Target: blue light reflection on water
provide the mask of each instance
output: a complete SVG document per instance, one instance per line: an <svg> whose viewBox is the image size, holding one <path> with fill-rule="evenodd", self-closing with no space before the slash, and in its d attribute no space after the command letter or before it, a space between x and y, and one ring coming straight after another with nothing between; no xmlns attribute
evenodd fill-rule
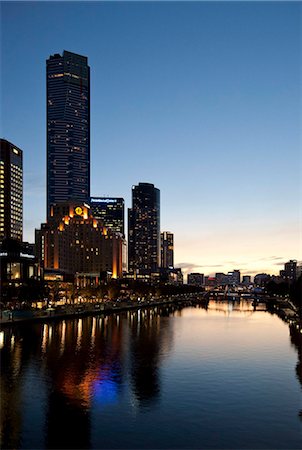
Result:
<svg viewBox="0 0 302 450"><path fill-rule="evenodd" d="M94 402L99 405L115 403L118 401L118 387L115 381L114 381L109 378L104 380L95 380L93 384L93 394L92 394Z"/></svg>
<svg viewBox="0 0 302 450"><path fill-rule="evenodd" d="M300 373L296 366L301 363L301 340L279 318L268 313L250 311L248 305L235 305L231 311L227 304L210 303L208 310L202 308L168 309L157 314L151 311L114 316L65 321L46 326L38 324L5 330L1 372L2 409L7 415L1 419L3 448L201 448L294 449L302 447L302 423L298 415L301 408L301 388L296 374Z"/></svg>

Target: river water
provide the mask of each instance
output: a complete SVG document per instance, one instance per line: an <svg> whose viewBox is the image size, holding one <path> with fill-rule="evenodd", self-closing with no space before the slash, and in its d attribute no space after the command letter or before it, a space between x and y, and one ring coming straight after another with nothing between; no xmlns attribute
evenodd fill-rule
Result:
<svg viewBox="0 0 302 450"><path fill-rule="evenodd" d="M302 447L301 388L301 336L275 315L265 311L265 305L260 306L261 311L254 311L250 302L221 302L211 301L207 307L162 308L117 314L106 317L99 316L44 323L25 324L3 329L0 333L1 361L1 436L3 449L59 449L114 449L298 449Z"/></svg>

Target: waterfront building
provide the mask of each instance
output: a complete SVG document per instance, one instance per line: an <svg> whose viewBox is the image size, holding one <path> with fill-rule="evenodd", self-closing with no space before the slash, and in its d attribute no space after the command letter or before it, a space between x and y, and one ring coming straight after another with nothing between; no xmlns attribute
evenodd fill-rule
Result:
<svg viewBox="0 0 302 450"><path fill-rule="evenodd" d="M255 274L254 281L254 285L256 286L260 286L260 287L265 285L269 280L270 282L271 276L269 274L261 273L256 275Z"/></svg>
<svg viewBox="0 0 302 450"><path fill-rule="evenodd" d="M202 286L204 283L204 274L200 273L189 273L187 277L187 284L189 285L198 286Z"/></svg>
<svg viewBox="0 0 302 450"><path fill-rule="evenodd" d="M160 277L159 281L163 283L175 285L182 285L183 283L183 274L181 268L175 268L171 267L165 268L161 267L159 271L160 273Z"/></svg>
<svg viewBox="0 0 302 450"><path fill-rule="evenodd" d="M214 287L218 284L217 283L216 277L205 276L205 286L210 287Z"/></svg>
<svg viewBox="0 0 302 450"><path fill-rule="evenodd" d="M217 273L216 272L215 277L217 281L217 285L221 286L225 285L229 283L229 280L228 275L227 275L223 273Z"/></svg>
<svg viewBox="0 0 302 450"><path fill-rule="evenodd" d="M165 231L161 233L161 264L160 264L162 268L173 268L174 266L174 234L168 231Z"/></svg>
<svg viewBox="0 0 302 450"><path fill-rule="evenodd" d="M93 217L90 212L90 208L88 204L73 203L61 203L56 205L51 205L50 214L47 223L41 225L41 229L36 231L36 239L38 256L41 266L45 269L58 269L67 274L71 274L78 278L86 278L95 279L97 284L100 279L100 273L110 273L113 279L122 276L122 260L123 238L122 234L114 233L106 229L101 222Z"/></svg>
<svg viewBox="0 0 302 450"><path fill-rule="evenodd" d="M121 233L124 237L124 198L92 197L90 199L91 212L93 217L101 221L105 227L113 232Z"/></svg>
<svg viewBox="0 0 302 450"><path fill-rule="evenodd" d="M23 232L23 154L22 150L10 142L4 139L0 139L0 242L7 238L11 238L22 242Z"/></svg>
<svg viewBox="0 0 302 450"><path fill-rule="evenodd" d="M47 216L49 216L51 205L67 201L88 202L90 195L90 70L87 57L66 51L62 55L58 54L51 55L47 61Z"/></svg>
<svg viewBox="0 0 302 450"><path fill-rule="evenodd" d="M228 284L230 284L239 285L240 283L241 278L240 277L240 271L238 270L233 270L235 271L228 272L227 276L228 278Z"/></svg>
<svg viewBox="0 0 302 450"><path fill-rule="evenodd" d="M155 188L153 184L147 183L140 183L136 186L132 186L132 208L128 210L128 267L130 274L140 277L149 277L153 274L158 273L160 262L160 193L159 189Z"/></svg>
<svg viewBox="0 0 302 450"><path fill-rule="evenodd" d="M18 290L29 282L38 279L39 273L38 263L34 253L34 245L15 239L5 238L0 245L0 267L1 287L0 291L1 295L1 301L3 302L20 300L19 294Z"/></svg>
<svg viewBox="0 0 302 450"><path fill-rule="evenodd" d="M297 260L291 260L284 264L284 271L282 271L282 275L280 274L284 278L291 283L292 282L296 281L297 277Z"/></svg>
<svg viewBox="0 0 302 450"><path fill-rule="evenodd" d="M251 284L251 276L247 275L245 275L244 277L243 275L242 283L246 285Z"/></svg>

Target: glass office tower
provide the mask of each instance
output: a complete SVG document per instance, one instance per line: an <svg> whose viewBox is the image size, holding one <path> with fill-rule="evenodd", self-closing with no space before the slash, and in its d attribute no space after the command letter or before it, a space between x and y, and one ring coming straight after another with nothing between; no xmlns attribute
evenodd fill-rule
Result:
<svg viewBox="0 0 302 450"><path fill-rule="evenodd" d="M47 61L47 216L49 217L51 204L71 201L88 202L90 195L90 69L88 65L87 57L64 51L62 56L58 54L51 55Z"/></svg>
<svg viewBox="0 0 302 450"><path fill-rule="evenodd" d="M23 154L21 149L4 139L0 139L0 241L6 238L16 239L17 240L22 241L23 233Z"/></svg>
<svg viewBox="0 0 302 450"><path fill-rule="evenodd" d="M97 219L102 221L103 225L107 228L116 233L120 233L124 236L124 198L91 197L90 201L91 211L92 216Z"/></svg>
<svg viewBox="0 0 302 450"><path fill-rule="evenodd" d="M130 273L146 275L157 272L160 265L160 193L159 189L155 188L153 184L147 183L139 183L138 186L132 186L132 208L128 210L128 268Z"/></svg>

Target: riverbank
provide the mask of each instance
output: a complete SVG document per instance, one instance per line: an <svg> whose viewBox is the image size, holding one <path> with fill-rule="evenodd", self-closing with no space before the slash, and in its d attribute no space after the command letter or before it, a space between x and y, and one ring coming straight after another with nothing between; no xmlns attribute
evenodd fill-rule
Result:
<svg viewBox="0 0 302 450"><path fill-rule="evenodd" d="M34 322L59 320L77 317L82 317L102 314L104 315L131 310L146 309L162 306L182 303L186 305L189 305L196 302L202 302L206 304L207 300L201 295L197 295L195 294L183 294L156 298L145 301L117 302L115 301L103 303L84 303L72 305L66 305L55 308L49 308L46 310L38 310L20 311L16 310L5 313L3 312L0 321L0 327L15 325L26 322Z"/></svg>
<svg viewBox="0 0 302 450"><path fill-rule="evenodd" d="M148 309L158 307L183 304L183 306L188 306L198 303L207 304L209 300L208 293L192 294L181 294L169 296L162 296L158 298L152 298L147 301L130 301L126 302L116 301L111 301L104 303L83 303L71 305L69 304L43 310L23 310L5 311L1 312L0 325L0 329L7 326L17 325L21 323L50 321L98 315L108 315L119 312L143 309ZM301 321L296 307L290 300L280 297L266 297L261 300L274 312L283 320L290 323L295 323L302 329Z"/></svg>

